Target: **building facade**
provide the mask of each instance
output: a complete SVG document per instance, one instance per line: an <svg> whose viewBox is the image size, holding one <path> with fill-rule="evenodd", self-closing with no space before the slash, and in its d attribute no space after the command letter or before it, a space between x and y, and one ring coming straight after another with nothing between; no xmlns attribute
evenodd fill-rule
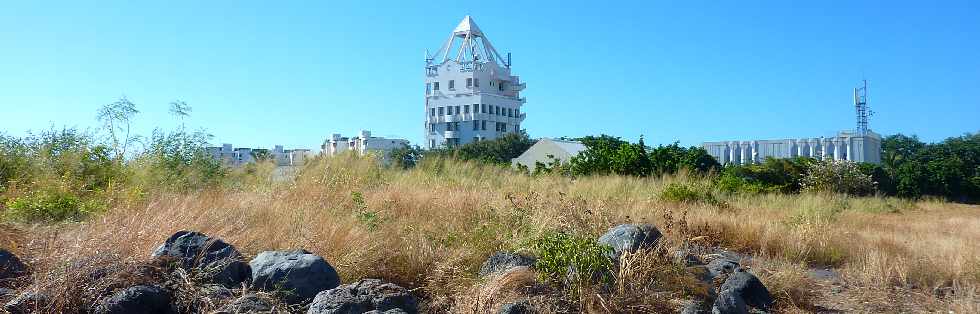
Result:
<svg viewBox="0 0 980 314"><path fill-rule="evenodd" d="M869 131L864 135L851 131L843 131L832 137L794 139L768 140L705 142L701 146L720 163L739 165L759 163L768 157L781 158L808 157L822 159L845 160L859 162L880 163L881 138L879 134Z"/></svg>
<svg viewBox="0 0 980 314"><path fill-rule="evenodd" d="M272 150L260 148L247 148L241 147L237 148L233 148L232 144L225 143L220 146L206 148L207 153L224 164L230 166L237 167L252 163L264 158L272 159L278 166L300 166L309 157L311 153L309 149L283 149L283 145L275 145Z"/></svg>
<svg viewBox="0 0 980 314"><path fill-rule="evenodd" d="M510 55L503 59L470 16L466 16L453 31L449 38L434 56L426 55L425 78L425 136L427 148L452 147L480 140L494 139L506 133L520 132L525 115L521 109L525 101L519 94L526 86L518 77L511 74Z"/></svg>
<svg viewBox="0 0 980 314"><path fill-rule="evenodd" d="M353 151L360 155L362 155L373 152L378 152L383 156L387 156L388 152L397 148L405 147L409 146L409 141L404 139L395 139L380 137L372 137L370 131L362 130L359 136L351 138L343 137L339 134L333 134L330 138L326 139L321 147L321 153L325 156L333 156L348 151Z"/></svg>

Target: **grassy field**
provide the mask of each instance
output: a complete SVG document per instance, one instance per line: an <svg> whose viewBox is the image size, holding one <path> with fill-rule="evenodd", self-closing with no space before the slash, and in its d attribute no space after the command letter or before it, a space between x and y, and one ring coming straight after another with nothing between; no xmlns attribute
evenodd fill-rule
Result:
<svg viewBox="0 0 980 314"><path fill-rule="evenodd" d="M980 312L980 207L928 200L918 201L869 197L857 198L827 194L781 195L724 195L712 190L708 180L684 175L663 178L526 176L496 167L450 161L428 161L411 170L381 168L371 159L348 156L317 160L300 170L295 180L276 180L274 167L264 165L251 175L238 174L241 183L234 187L184 194L157 193L144 197L130 195L114 197L109 210L82 223L53 225L4 225L3 241L35 266L33 281L61 291L63 302L70 303L72 267L82 269L96 263L125 264L147 261L152 250L177 230L197 230L226 240L248 256L270 249L303 248L325 257L347 282L362 278L384 278L411 288L425 299L427 312L483 312L508 299L504 282L488 283L475 275L482 262L496 250L529 251L531 242L554 230L594 239L610 227L624 222L652 222L668 236L668 247L694 243L719 246L755 257L750 265L777 298L780 312L818 311L828 299L858 312L886 309L861 307L864 302L894 303L897 310ZM685 296L678 292L667 296L644 293L645 286L670 283L669 274L678 270L653 251L623 259L615 288L601 292L585 286L571 291L552 288L540 305L543 311L567 308L589 312L660 311ZM840 274L848 289L833 301L808 272L827 267ZM664 188L680 186L704 192L681 201L665 196ZM535 274L517 275L513 281L535 281ZM956 292L938 297L933 292L946 288Z"/></svg>

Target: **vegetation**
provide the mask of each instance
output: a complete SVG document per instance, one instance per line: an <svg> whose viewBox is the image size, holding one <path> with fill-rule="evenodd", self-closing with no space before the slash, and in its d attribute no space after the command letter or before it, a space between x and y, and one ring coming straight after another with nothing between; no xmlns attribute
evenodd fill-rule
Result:
<svg viewBox="0 0 980 314"><path fill-rule="evenodd" d="M913 301L928 309L970 312L977 296L968 292L980 285L980 252L976 246L980 220L975 207L934 201L912 201L875 197L849 197L831 193L781 194L710 194L720 202L703 201L714 182L711 178L681 174L663 177L595 176L529 176L496 166L445 159L425 159L409 170L383 167L371 157L343 156L313 160L288 182L256 180L254 185L217 187L207 192L162 191L131 202L113 202L94 218L66 227L30 227L17 238L5 238L36 262L36 281L58 286L75 287L65 281L76 277L65 275L64 264L76 265L69 272L83 275L106 265L146 260L151 250L176 230L198 230L233 243L248 257L267 249L303 248L323 256L334 265L347 283L360 278L386 278L426 296L426 310L454 312L478 304L496 304L506 298L484 298L475 274L483 260L497 250L528 251L542 259L538 275L559 280L567 273L567 265L597 269L609 268L593 241L609 227L628 221L647 221L660 226L671 248L693 241L719 245L755 256L749 265L780 300L781 311L809 308L815 284L805 275L807 266L835 267L853 288L872 299L889 300L897 288L917 287L931 296L932 289L957 285L955 298ZM702 290L694 283L684 283L667 253L648 252L641 258L624 258L612 268L616 283L608 290L601 285L573 287L560 282L549 284L559 293L541 306L572 311L602 310L602 305L626 312L636 308L661 309L673 307L674 300ZM54 299L67 299L73 290L59 290ZM673 286L668 294L654 293L659 285ZM903 307L873 308L885 312L901 311ZM669 211L684 221L670 220ZM693 189L695 193L673 191Z"/></svg>
<svg viewBox="0 0 980 314"><path fill-rule="evenodd" d="M702 148L694 147L687 148L681 147L676 143L666 146L661 146L648 150L642 137L635 144L607 135L582 137L578 140L588 148L571 159L569 166L571 174L580 176L585 175L606 175L611 174L644 177L652 175L659 176L676 173L682 169L701 174L705 174L720 167L717 161Z"/></svg>
<svg viewBox="0 0 980 314"><path fill-rule="evenodd" d="M701 149L670 145L651 148L605 135L581 139L589 149L567 164L553 163L539 167L560 175L530 176L503 166L534 142L521 134L449 150L424 151L407 147L391 155L392 166L381 165L375 157L348 155L312 159L292 177L273 181L274 165L267 162L230 170L207 155L203 148L210 137L204 131L156 130L148 136L126 135L126 124L137 115L134 107L121 101L105 111L115 135L51 129L19 138L0 135L0 242L32 262L31 285L52 295L55 312L77 312L80 300L72 293L96 289L89 274L108 269L125 269L146 261L150 251L178 229L198 230L233 243L248 257L269 249L303 248L325 257L348 282L363 278L384 278L409 288L425 298L425 311L454 312L493 308L513 297L475 275L486 257L499 250L529 252L539 259L531 277L543 277L545 299L535 299L535 305L546 312L626 312L675 310L678 300L708 294L705 287L685 279L690 270L676 263L669 251L699 245L719 246L754 256L747 263L778 299L778 312L809 311L818 305L821 286L806 274L811 267L832 268L842 275L858 305L870 312L898 312L907 310L897 297L930 311L976 312L980 282L980 216L975 206L919 197L933 195L956 201L976 201L978 137L970 134L935 144L923 144L913 137L892 136L885 139L884 163L880 166L804 159L767 160L757 165L721 167ZM594 240L613 225L628 222L654 222L666 235L661 247L611 260ZM191 109L181 102L174 114L182 120ZM946 288L956 293L937 297Z"/></svg>
<svg viewBox="0 0 980 314"><path fill-rule="evenodd" d="M608 257L613 248L598 244L595 240L587 237L573 235L562 232L550 232L533 242L533 249L537 257L535 267L545 279L560 283L568 283L573 285L590 284L597 282L608 282L612 280L613 261Z"/></svg>

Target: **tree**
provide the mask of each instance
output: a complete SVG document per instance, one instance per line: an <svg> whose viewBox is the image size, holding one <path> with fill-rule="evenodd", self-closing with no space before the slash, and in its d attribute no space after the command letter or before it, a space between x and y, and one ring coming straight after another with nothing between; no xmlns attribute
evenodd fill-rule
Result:
<svg viewBox="0 0 980 314"><path fill-rule="evenodd" d="M178 100L171 102L169 110L170 114L174 115L181 123L181 128L185 127L183 126L183 120L188 117L192 111L192 107L185 102L180 100Z"/></svg>
<svg viewBox="0 0 980 314"><path fill-rule="evenodd" d="M389 154L389 157L392 162L392 166L398 167L404 169L413 168L422 157L422 150L417 146L410 146L406 145L401 147L393 149Z"/></svg>
<svg viewBox="0 0 980 314"><path fill-rule="evenodd" d="M103 106L98 112L97 119L101 121L110 135L113 150L116 160L120 161L125 157L129 144L136 139L130 137L130 123L132 118L139 113L134 104L124 97L117 101Z"/></svg>
<svg viewBox="0 0 980 314"><path fill-rule="evenodd" d="M433 150L434 155L449 154L458 159L463 160L468 160L479 161L496 164L510 164L511 160L519 156L523 153L536 142L529 138L526 133L521 132L519 133L509 133L495 139L491 140L478 141L465 144L457 148L445 151Z"/></svg>

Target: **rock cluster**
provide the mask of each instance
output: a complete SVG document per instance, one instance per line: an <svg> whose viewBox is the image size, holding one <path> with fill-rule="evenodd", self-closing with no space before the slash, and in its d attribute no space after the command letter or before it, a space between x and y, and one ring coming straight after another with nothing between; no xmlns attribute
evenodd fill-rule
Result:
<svg viewBox="0 0 980 314"><path fill-rule="evenodd" d="M213 313L256 313L294 311L299 308L309 308L309 313L362 313L372 311L379 313L417 313L418 301L406 288L376 279L367 279L343 286L336 270L323 258L304 250L261 252L246 264L244 256L230 244L199 232L179 231L164 241L150 256L170 270L181 270L203 285L196 288L202 297L220 305ZM182 290L169 281L158 284L138 284L107 290L89 312L98 314L133 313L162 314L178 313L175 290ZM16 291L5 289L1 293L13 297L2 309L10 314L44 312L51 302L45 294L30 290L15 296ZM16 256L5 250L0 251L0 280L25 275L27 268ZM277 309L274 303L285 304L285 308ZM266 291L261 295L246 291ZM236 298L236 293L246 293Z"/></svg>
<svg viewBox="0 0 980 314"><path fill-rule="evenodd" d="M179 231L162 243L150 256L163 263L168 271L185 271L176 274L192 274L191 279L203 284L194 289L209 303L213 313L255 313L304 310L307 314L362 313L412 314L418 312L419 300L408 290L395 284L377 279L365 279L343 285L335 268L323 258L305 250L263 251L246 263L243 255L230 244L199 232ZM711 254L719 257L705 263L685 248L672 253L677 262L697 271L691 273L709 285L713 283L719 288L703 300L692 300L679 309L681 313L747 313L751 311L770 311L775 303L768 290L757 277L743 268L733 254ZM152 313L169 314L187 310L177 308L177 294L184 289L168 280L164 282L140 283L114 287L98 294L92 307L85 311L99 314L122 313ZM535 294L536 276L533 268L536 261L533 257L511 252L497 252L488 257L479 270L479 275L496 282L495 289L501 291L528 292L525 297ZM611 247L609 258L617 261L623 254L656 247L662 235L655 226L648 224L623 224L609 229L596 242ZM8 301L2 309L9 313L33 313L52 304L48 296L34 290L28 290L18 294L13 290L0 287L0 297ZM25 275L29 268L7 250L0 250L0 281ZM500 313L534 313L535 309L527 299L511 299L496 309Z"/></svg>

